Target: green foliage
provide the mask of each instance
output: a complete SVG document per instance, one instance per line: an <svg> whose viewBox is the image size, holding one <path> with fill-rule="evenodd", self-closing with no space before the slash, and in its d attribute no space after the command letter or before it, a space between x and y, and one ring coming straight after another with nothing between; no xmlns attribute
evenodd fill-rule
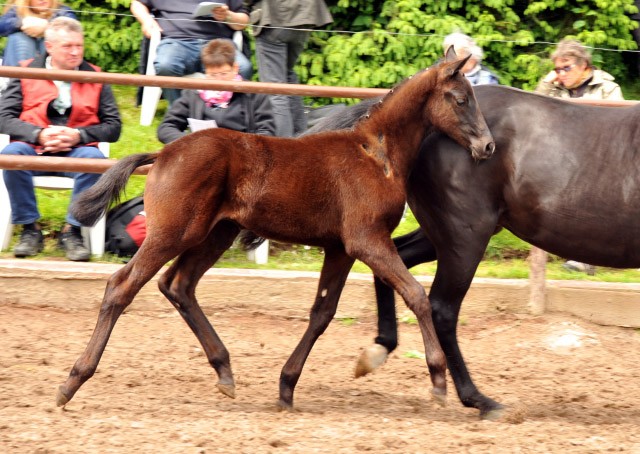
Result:
<svg viewBox="0 0 640 454"><path fill-rule="evenodd" d="M108 0L104 1L86 0L68 0L64 3L75 11L78 18L83 23L85 38L85 58L108 72L137 73L139 64L139 53L142 36L140 25L135 18L131 16L129 8L131 0Z"/></svg>
<svg viewBox="0 0 640 454"><path fill-rule="evenodd" d="M532 90L552 66L547 56L555 49L553 44L566 37L573 37L592 47L625 50L638 48L630 32L637 24L626 15L636 11L632 0L570 0L566 1L546 0L528 3L511 0L481 0L440 2L432 0L369 1L365 0L340 0L330 8L335 20L331 27L336 30L349 30L359 33L315 33L309 42L297 68L302 83L367 87L391 87L406 77L434 63L442 56L442 38L453 31L460 31L474 37L485 51L484 63L499 74L501 83ZM626 80L629 71L621 53L594 50L593 61L621 81Z"/></svg>

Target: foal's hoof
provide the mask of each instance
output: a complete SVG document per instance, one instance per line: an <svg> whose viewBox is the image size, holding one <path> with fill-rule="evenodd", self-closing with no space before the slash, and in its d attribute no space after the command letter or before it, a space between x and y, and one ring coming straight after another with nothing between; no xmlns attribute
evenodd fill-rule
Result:
<svg viewBox="0 0 640 454"><path fill-rule="evenodd" d="M218 383L217 386L218 390L223 394L231 398L235 399L235 385L233 384L226 384Z"/></svg>
<svg viewBox="0 0 640 454"><path fill-rule="evenodd" d="M64 395L60 389L57 390L56 399L56 405L59 407L66 405L69 401L69 399Z"/></svg>
<svg viewBox="0 0 640 454"><path fill-rule="evenodd" d="M429 392L431 392L432 398L436 403L443 407L447 406L447 399L446 392L441 391L433 389Z"/></svg>
<svg viewBox="0 0 640 454"><path fill-rule="evenodd" d="M358 378L372 372L385 362L388 356L388 352L386 348L379 344L374 344L363 351L358 361L355 372L355 377Z"/></svg>

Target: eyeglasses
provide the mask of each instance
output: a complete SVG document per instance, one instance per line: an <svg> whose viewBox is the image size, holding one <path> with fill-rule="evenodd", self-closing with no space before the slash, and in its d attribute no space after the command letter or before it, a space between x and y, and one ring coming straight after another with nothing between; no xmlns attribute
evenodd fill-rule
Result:
<svg viewBox="0 0 640 454"><path fill-rule="evenodd" d="M214 73L207 73L206 76L211 78L226 77L232 74L234 74L233 71L222 71L224 72Z"/></svg>
<svg viewBox="0 0 640 454"><path fill-rule="evenodd" d="M558 74L562 72L568 73L567 72L571 71L572 68L576 66L576 64L575 63L562 67L556 67L555 66L554 71Z"/></svg>

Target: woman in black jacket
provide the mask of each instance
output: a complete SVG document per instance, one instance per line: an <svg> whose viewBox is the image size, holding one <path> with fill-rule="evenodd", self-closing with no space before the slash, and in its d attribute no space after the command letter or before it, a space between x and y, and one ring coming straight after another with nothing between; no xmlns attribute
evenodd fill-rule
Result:
<svg viewBox="0 0 640 454"><path fill-rule="evenodd" d="M166 144L187 134L188 119L203 120L214 120L217 126L244 132L266 135L275 135L275 123L272 107L267 94L237 93L225 91L203 90L182 90L181 97L173 103L163 119L157 131L158 140ZM215 39L208 43L202 50L202 61L207 77L220 80L243 80L238 72L239 68L238 64L235 60L235 47L231 41L222 39Z"/></svg>

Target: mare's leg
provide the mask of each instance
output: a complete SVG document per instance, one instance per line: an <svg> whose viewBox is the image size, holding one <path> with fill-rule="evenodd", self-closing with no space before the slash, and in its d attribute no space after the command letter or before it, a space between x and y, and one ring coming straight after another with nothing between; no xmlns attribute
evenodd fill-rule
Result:
<svg viewBox="0 0 640 454"><path fill-rule="evenodd" d="M424 289L409 272L402 262L391 239L381 235L372 234L364 238L363 244L350 244L347 251L350 255L359 259L369 266L376 275L401 295L409 308L414 312L418 321L423 338L427 362L433 386L432 392L439 401L444 402L446 394L446 360L438 340L431 315L431 305Z"/></svg>
<svg viewBox="0 0 640 454"><path fill-rule="evenodd" d="M459 347L457 337L457 321L462 302L470 286L475 272L484 252L485 247L475 248L469 246L463 258L451 252L454 248L449 249L445 248L439 255L437 272L429 296L432 304L434 321L439 339L447 358L448 367L459 397L464 406L478 408L483 419L493 419L500 416L504 407L500 404L481 393L474 384L468 371Z"/></svg>
<svg viewBox="0 0 640 454"><path fill-rule="evenodd" d="M397 347L398 337L394 290L385 284L376 276L374 281L378 314L378 335L373 346L368 347L359 358L355 375L359 377L371 372L384 363L389 353ZM422 230L419 229L393 239L399 255L406 267L410 268L419 264L429 262L436 259L435 249Z"/></svg>
<svg viewBox="0 0 640 454"><path fill-rule="evenodd" d="M91 338L85 350L74 365L65 383L59 388L56 399L58 407L64 405L71 400L82 384L92 377L96 370L116 321L145 283L149 281L159 270L166 263L180 252L176 247L166 248L171 244L171 240L155 242L155 246L151 241L146 240L128 264L111 276L107 284L97 323Z"/></svg>
<svg viewBox="0 0 640 454"><path fill-rule="evenodd" d="M280 396L278 404L282 409L293 407L293 393L302 371L305 362L317 338L325 331L335 314L339 298L354 260L345 253L343 249L333 249L327 248L319 282L316 298L310 313L309 325L298 345L283 367L280 378Z"/></svg>
<svg viewBox="0 0 640 454"><path fill-rule="evenodd" d="M222 393L230 397L235 398L235 387L229 359L229 353L204 314L196 299L195 292L197 284L202 276L232 244L240 230L235 224L228 222L220 222L212 230L204 242L183 252L178 258L161 277L158 284L161 291L175 307L199 340L207 356L209 362L218 375L219 379L217 386Z"/></svg>

